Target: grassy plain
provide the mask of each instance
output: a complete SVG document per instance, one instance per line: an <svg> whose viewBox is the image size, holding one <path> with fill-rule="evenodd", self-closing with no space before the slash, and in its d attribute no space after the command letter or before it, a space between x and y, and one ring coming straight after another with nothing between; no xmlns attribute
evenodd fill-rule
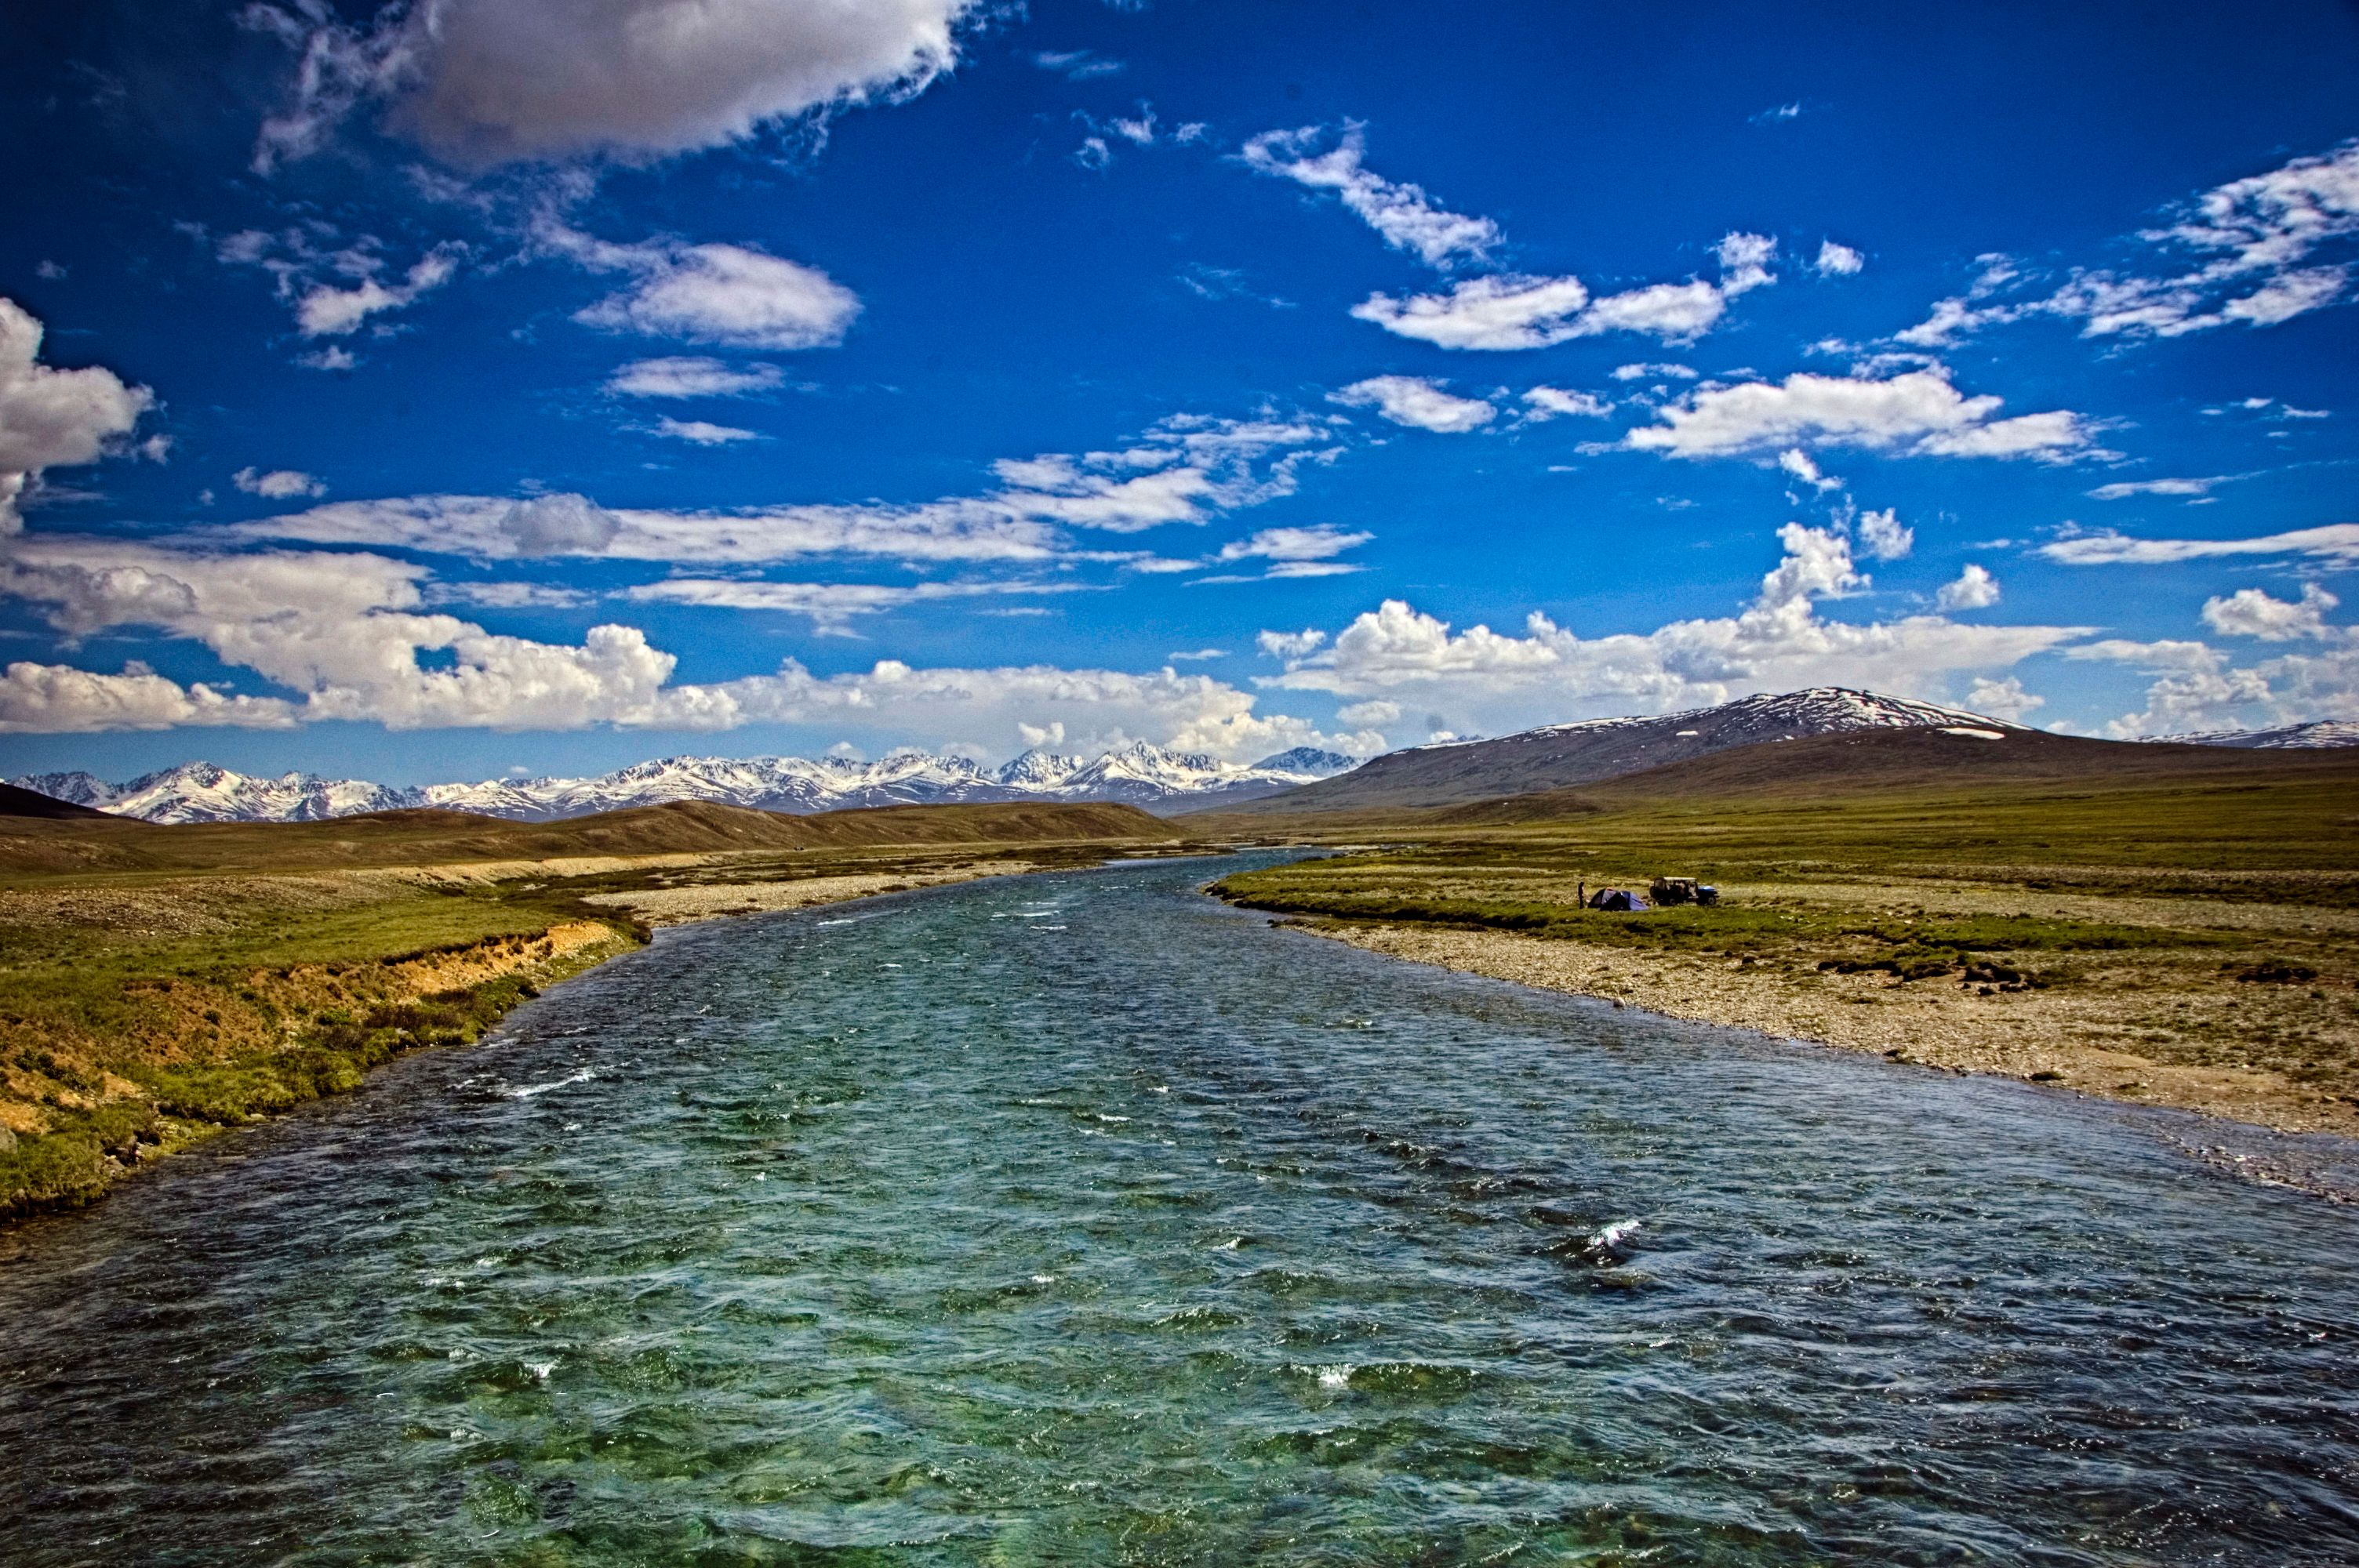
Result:
<svg viewBox="0 0 2359 1568"><path fill-rule="evenodd" d="M1283 838L1393 844L1225 879L1223 897L1300 916L1321 931L1403 957L1958 1069L1999 1072L2114 1098L2204 1109L2286 1129L2359 1130L2359 759L2309 759L2205 776L1983 780L1951 788L1919 773L1852 788L1870 769L1775 771L1698 789L1689 778L1628 778L1561 795L1330 825L1284 822ZM1645 886L1655 874L1693 875L1722 886L1722 904L1612 915L1578 906L1581 887Z"/></svg>
<svg viewBox="0 0 2359 1568"><path fill-rule="evenodd" d="M798 818L685 805L548 825L503 824L446 813L399 813L333 823L161 827L121 821L0 819L0 1218L90 1201L140 1163L212 1134L358 1085L371 1068L408 1049L471 1041L540 989L647 941L652 923L830 901L983 875L1095 862L1112 853L1150 852L1177 836L1167 825L1125 807L901 808Z"/></svg>

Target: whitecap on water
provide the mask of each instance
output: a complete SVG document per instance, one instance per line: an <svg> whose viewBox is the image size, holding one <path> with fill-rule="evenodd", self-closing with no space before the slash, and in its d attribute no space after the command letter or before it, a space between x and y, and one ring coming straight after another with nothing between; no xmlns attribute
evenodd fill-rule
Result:
<svg viewBox="0 0 2359 1568"><path fill-rule="evenodd" d="M593 1079L598 1076L598 1069L592 1066L560 1079L520 1087L508 1091L509 1098L520 1100L531 1098L556 1089Z"/></svg>

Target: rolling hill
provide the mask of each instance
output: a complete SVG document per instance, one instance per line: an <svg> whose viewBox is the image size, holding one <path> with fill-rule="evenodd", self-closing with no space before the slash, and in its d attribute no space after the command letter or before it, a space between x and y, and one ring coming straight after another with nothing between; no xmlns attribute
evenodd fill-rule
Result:
<svg viewBox="0 0 2359 1568"><path fill-rule="evenodd" d="M1497 739L1424 746L1377 757L1348 773L1264 798L1248 808L1253 816L1400 810L1454 805L1584 784L1650 768L1686 763L1729 749L1829 734L1865 730L1968 729L1985 733L2024 733L2017 726L1957 709L1839 687L1816 687L1782 695L1756 696L1716 707L1657 717L1612 718L1550 726Z"/></svg>
<svg viewBox="0 0 2359 1568"><path fill-rule="evenodd" d="M1103 803L1034 803L885 807L799 816L685 800L546 823L519 823L444 809L397 810L302 823L211 823L161 825L97 814L76 817L23 816L0 819L0 872L49 875L80 871L190 871L237 868L279 871L494 860L545 860L578 857L1051 842L1168 841L1181 836L1172 825L1133 806Z"/></svg>

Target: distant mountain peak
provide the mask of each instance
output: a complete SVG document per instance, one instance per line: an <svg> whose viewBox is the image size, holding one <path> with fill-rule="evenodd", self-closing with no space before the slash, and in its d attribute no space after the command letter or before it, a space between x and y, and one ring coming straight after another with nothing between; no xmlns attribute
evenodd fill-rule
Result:
<svg viewBox="0 0 2359 1568"><path fill-rule="evenodd" d="M2152 738L2158 742L2210 745L2254 749L2321 749L2359 746L2359 719L2321 719L2277 728L2194 732Z"/></svg>
<svg viewBox="0 0 2359 1568"><path fill-rule="evenodd" d="M1264 808L1288 811L1353 810L1443 806L1596 783L1623 773L1686 762L1731 748L1832 733L1885 729L1970 729L1988 732L2019 730L2024 727L1957 708L1847 687L1829 686L1748 696L1719 705L1666 714L1603 717L1549 725L1487 740L1451 740L1383 755L1335 779L1311 784L1267 802Z"/></svg>
<svg viewBox="0 0 2359 1568"><path fill-rule="evenodd" d="M1120 803L1152 808L1245 801L1302 784L1351 765L1350 759L1305 748L1246 767L1137 741L1093 760L1036 749L993 771L969 758L900 747L870 763L845 758L668 756L633 763L597 777L502 779L401 788L295 772L274 777L245 775L206 761L190 761L117 785L82 773L39 774L14 781L16 786L78 806L157 822L310 820L390 809L437 807L521 820L548 820L640 806L701 800L794 814L875 806L1030 800Z"/></svg>

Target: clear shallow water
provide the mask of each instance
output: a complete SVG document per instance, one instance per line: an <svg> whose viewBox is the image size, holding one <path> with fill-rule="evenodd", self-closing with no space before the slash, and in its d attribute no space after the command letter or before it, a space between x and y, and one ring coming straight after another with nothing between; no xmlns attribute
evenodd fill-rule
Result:
<svg viewBox="0 0 2359 1568"><path fill-rule="evenodd" d="M485 1046L404 1061L360 1094L185 1157L93 1213L31 1227L0 1271L0 1560L12 1563L2329 1563L2359 1561L2359 1250L2349 1209L2215 1175L2171 1146L2172 1119L1755 1039L1379 960L1201 899L1199 862L1123 867L689 929L550 994Z"/></svg>

